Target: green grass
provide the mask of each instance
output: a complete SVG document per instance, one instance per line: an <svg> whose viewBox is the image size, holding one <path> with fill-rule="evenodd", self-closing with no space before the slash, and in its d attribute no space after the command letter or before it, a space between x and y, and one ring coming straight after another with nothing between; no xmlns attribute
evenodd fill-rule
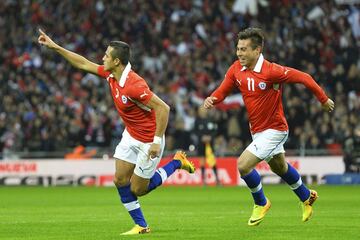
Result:
<svg viewBox="0 0 360 240"><path fill-rule="evenodd" d="M315 211L313 219L306 223L301 223L301 210L296 197L286 185L264 186L266 194L272 201L272 207L262 224L257 227L247 227L247 221L252 209L252 202L249 190L243 187L163 187L148 195L141 198L142 208L153 232L147 235L123 237L118 234L131 228L133 224L124 208L120 203L115 188L73 187L55 187L51 188L33 187L0 187L0 239L30 239L43 240L57 239L61 240L84 239L88 240L135 239L247 239L255 240L260 239L288 239L292 240L299 239L334 239L338 240L359 239L360 233L360 186L315 186L320 196L314 207Z"/></svg>

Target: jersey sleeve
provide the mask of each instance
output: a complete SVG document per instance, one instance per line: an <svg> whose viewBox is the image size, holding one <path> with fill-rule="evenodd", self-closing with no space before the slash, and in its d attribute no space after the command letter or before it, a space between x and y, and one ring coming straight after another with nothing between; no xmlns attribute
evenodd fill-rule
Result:
<svg viewBox="0 0 360 240"><path fill-rule="evenodd" d="M217 98L218 99L213 102L216 104L222 102L232 91L234 87L234 82L235 78L234 73L235 65L233 64L228 70L226 74L225 75L223 82L222 81L221 85L210 95Z"/></svg>
<svg viewBox="0 0 360 240"><path fill-rule="evenodd" d="M306 73L293 68L282 66L278 64L272 63L270 69L269 75L272 82L279 83L301 83L313 93L321 103L324 103L329 99L323 90L310 75Z"/></svg>
<svg viewBox="0 0 360 240"><path fill-rule="evenodd" d="M110 75L110 72L104 70L104 65L100 65L99 67L98 65L97 71L97 75L101 77L106 78Z"/></svg>
<svg viewBox="0 0 360 240"><path fill-rule="evenodd" d="M141 103L145 105L149 102L151 98L154 94L149 88L147 84L144 82L141 82L134 84L132 87L127 90L127 94L131 99Z"/></svg>

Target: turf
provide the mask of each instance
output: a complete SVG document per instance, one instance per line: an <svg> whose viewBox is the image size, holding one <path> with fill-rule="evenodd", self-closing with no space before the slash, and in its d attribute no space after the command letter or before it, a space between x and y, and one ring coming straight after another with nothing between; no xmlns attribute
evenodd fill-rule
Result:
<svg viewBox="0 0 360 240"><path fill-rule="evenodd" d="M34 187L0 187L0 239L31 239L42 240L59 239L63 240L82 239L90 240L108 239L218 239L278 239L327 239L359 239L360 233L360 186L314 186L321 198L316 202L314 217L307 223L301 223L301 210L296 197L285 184L276 186L265 186L266 195L272 200L272 207L262 224L257 227L248 227L246 223L252 209L252 201L249 191L243 187L163 187L148 195L141 198L142 207L152 230L151 234L136 236L119 236L120 232L130 229L133 225L127 213L119 201L116 190L112 188L80 187L54 187L50 188Z"/></svg>

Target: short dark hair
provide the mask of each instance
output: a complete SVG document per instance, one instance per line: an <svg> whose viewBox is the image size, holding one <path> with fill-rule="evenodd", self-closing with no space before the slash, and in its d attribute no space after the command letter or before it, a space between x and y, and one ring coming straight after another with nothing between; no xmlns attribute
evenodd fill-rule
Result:
<svg viewBox="0 0 360 240"><path fill-rule="evenodd" d="M111 41L109 45L110 46L113 48L110 54L113 59L114 59L118 58L123 65L125 65L129 62L130 54L130 47L127 43L120 41Z"/></svg>
<svg viewBox="0 0 360 240"><path fill-rule="evenodd" d="M242 40L249 39L251 40L251 45L254 50L257 47L261 47L262 50L264 46L264 34L261 28L246 28L238 33L238 40Z"/></svg>

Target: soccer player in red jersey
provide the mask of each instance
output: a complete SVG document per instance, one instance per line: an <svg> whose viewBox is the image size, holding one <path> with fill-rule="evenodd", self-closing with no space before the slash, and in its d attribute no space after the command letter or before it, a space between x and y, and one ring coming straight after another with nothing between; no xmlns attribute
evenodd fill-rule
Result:
<svg viewBox="0 0 360 240"><path fill-rule="evenodd" d="M252 137L253 141L242 153L238 159L238 167L241 177L250 189L255 203L252 214L247 225L255 226L260 224L271 205L269 199L265 197L259 175L255 168L258 163L263 160L267 161L270 166L272 171L281 177L291 188L302 202L303 210L302 220L305 222L310 218L313 212L312 205L318 196L316 191L308 189L302 182L301 178L296 170L289 164L285 160L283 143L287 140L288 134L288 126L284 115L282 103L282 94L283 84L288 83L300 83L306 86L317 98L325 111L331 112L334 108L334 103L324 92L309 74L300 71L293 68L282 66L265 60L262 54L264 43L264 36L262 30L258 28L249 28L242 31L238 34L238 39L236 53L238 60L233 63L228 70L222 83L211 95L204 100L204 108L211 108L218 103L222 101L231 93L233 89L237 89L241 92L248 115Z"/></svg>
<svg viewBox="0 0 360 240"><path fill-rule="evenodd" d="M129 61L130 55L130 48L127 43L119 41L111 41L102 60L104 65L99 65L90 61L85 58L58 45L48 36L41 30L39 30L40 34L38 41L40 44L52 49L58 53L68 61L76 68L98 75L106 79L109 85L115 106L125 125L125 129L120 142L117 146L114 155L116 161L114 182L117 188L121 201L136 224L131 230L123 233L123 235L131 235L151 232L142 213L137 197L144 195L153 190L164 182L177 169L183 169L191 173L195 173L194 165L188 161L184 152L178 151L175 155L173 160L163 167L155 170L162 156L165 144L164 134L167 126L169 113L169 106L150 90L145 80L135 73L132 69Z"/></svg>

